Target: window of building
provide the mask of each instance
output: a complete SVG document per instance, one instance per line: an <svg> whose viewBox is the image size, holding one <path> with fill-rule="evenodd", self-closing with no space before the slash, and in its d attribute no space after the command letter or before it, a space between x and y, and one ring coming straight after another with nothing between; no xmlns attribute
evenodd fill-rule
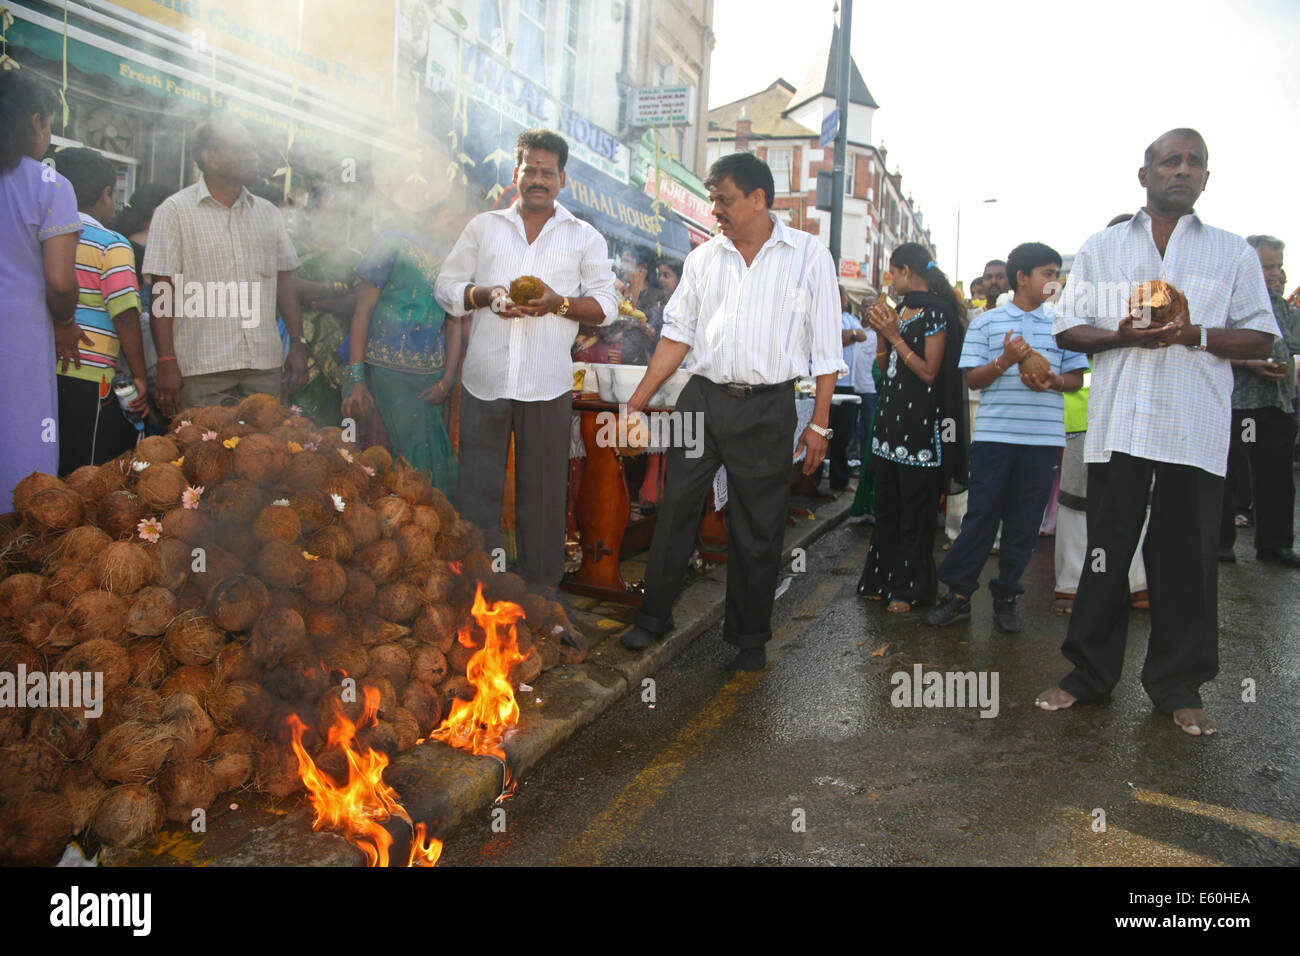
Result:
<svg viewBox="0 0 1300 956"><path fill-rule="evenodd" d="M501 0L479 0L478 32L480 41L485 45L498 52L504 52L506 44L501 5Z"/></svg>
<svg viewBox="0 0 1300 956"><path fill-rule="evenodd" d="M853 156L847 156L845 164L844 179L845 195L851 197L854 193L854 183L856 164L856 158Z"/></svg>
<svg viewBox="0 0 1300 956"><path fill-rule="evenodd" d="M547 0L520 0L520 13L518 25L515 65L519 72L525 75L544 88L548 87L546 70L545 29Z"/></svg>
<svg viewBox="0 0 1300 956"><path fill-rule="evenodd" d="M657 87L662 86L671 85L673 81L673 65L670 61L666 61L656 58L654 63L653 74L653 85Z"/></svg>
<svg viewBox="0 0 1300 956"><path fill-rule="evenodd" d="M562 60L561 95L564 102L573 103L576 89L581 0L567 0Z"/></svg>
<svg viewBox="0 0 1300 956"><path fill-rule="evenodd" d="M789 193L791 189L791 173L793 157L793 148L768 148L767 153L767 162L773 174L775 193Z"/></svg>

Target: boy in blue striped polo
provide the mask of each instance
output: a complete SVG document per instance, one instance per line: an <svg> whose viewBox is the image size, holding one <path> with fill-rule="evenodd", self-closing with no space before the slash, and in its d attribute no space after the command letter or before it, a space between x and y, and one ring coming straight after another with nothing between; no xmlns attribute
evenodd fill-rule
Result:
<svg viewBox="0 0 1300 956"><path fill-rule="evenodd" d="M1031 556L1051 489L1053 472L1065 443L1063 393L1081 389L1087 356L1058 348L1052 335L1052 320L1042 308L1056 287L1062 257L1043 243L1025 243L1010 252L1006 272L1013 295L1011 301L982 313L971 322L958 365L966 370L968 387L981 390L980 412L975 422L970 451L969 504L959 534L938 571L938 579L949 587L949 595L925 618L930 625L944 626L970 616L970 601L1001 522L1002 534L998 577L991 582L995 628L1008 634L1022 630L1015 599L1024 591L1018 582ZM1050 365L1050 375L1007 374L1032 352L1041 354Z"/></svg>

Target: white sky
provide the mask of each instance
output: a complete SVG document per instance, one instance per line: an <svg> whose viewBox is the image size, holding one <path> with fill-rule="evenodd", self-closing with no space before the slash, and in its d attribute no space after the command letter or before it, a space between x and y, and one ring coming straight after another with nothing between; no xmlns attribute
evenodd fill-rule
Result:
<svg viewBox="0 0 1300 956"><path fill-rule="evenodd" d="M1206 223L1242 234L1270 233L1294 245L1288 290L1300 279L1300 7L1298 0L1116 0L1067 3L1060 0L910 0L906 3L856 1L852 26L853 56L879 108L873 119L873 139L888 146L890 169L902 169L904 191L912 193L930 227L944 271L953 272L957 209L962 208L959 279L966 283L990 258L1003 258L1019 241L1043 241L1067 255L1116 214L1137 209L1146 198L1136 178L1145 146L1169 127L1194 126L1207 138L1211 179L1196 208ZM790 0L715 0L710 107L762 90L779 75L798 86L814 53L831 39L833 0L791 5Z"/></svg>

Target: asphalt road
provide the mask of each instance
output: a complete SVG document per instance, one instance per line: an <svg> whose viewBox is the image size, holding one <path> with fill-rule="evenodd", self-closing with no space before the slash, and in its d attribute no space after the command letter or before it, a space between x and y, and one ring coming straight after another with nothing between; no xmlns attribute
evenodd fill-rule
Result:
<svg viewBox="0 0 1300 956"><path fill-rule="evenodd" d="M1300 863L1300 697L1297 693L1300 627L1300 573L1252 561L1249 530L1238 541L1239 564L1220 567L1221 672L1202 692L1222 731L1212 738L1190 738L1153 710L1137 679L1146 643L1147 615L1133 612L1125 676L1110 703L1047 715L1032 700L1068 670L1059 650L1067 619L1052 614L1052 538L1042 538L1025 578L1024 633L1010 637L993 632L988 591L978 591L971 621L946 629L928 628L919 613L896 619L854 594L871 527L850 522L819 541L777 605L767 671L733 676L721 666L732 654L715 626L653 678L653 707L645 687L613 708L521 781L515 798L448 835L442 865L1154 865L1295 865ZM997 673L997 707L912 707L893 707L896 673L911 677L916 664L925 671ZM1254 682L1254 702L1243 701L1243 681Z"/></svg>

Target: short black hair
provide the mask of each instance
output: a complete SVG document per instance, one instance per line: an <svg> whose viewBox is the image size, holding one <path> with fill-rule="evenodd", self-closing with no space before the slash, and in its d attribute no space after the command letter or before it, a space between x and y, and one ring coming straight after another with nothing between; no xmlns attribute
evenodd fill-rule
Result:
<svg viewBox="0 0 1300 956"><path fill-rule="evenodd" d="M970 286L972 291L977 284L982 286L984 281L982 274L973 278L970 282Z"/></svg>
<svg viewBox="0 0 1300 956"><path fill-rule="evenodd" d="M1197 130L1190 128L1175 128L1164 133L1151 143L1144 152L1143 168L1149 169L1155 158L1155 149L1158 144L1165 139L1176 135L1193 137L1199 140L1204 150L1206 163L1208 164L1208 146L1203 136Z"/></svg>
<svg viewBox="0 0 1300 956"><path fill-rule="evenodd" d="M1006 269L1007 265L1006 261L998 259L987 261L983 269L987 270L991 266L1000 266Z"/></svg>
<svg viewBox="0 0 1300 956"><path fill-rule="evenodd" d="M566 140L555 131L544 128L535 128L524 131L517 137L515 145L515 162L517 167L523 165L523 155L527 150L537 149L554 153L557 157L559 171L563 172L566 166L569 150Z"/></svg>
<svg viewBox="0 0 1300 956"><path fill-rule="evenodd" d="M1018 291L1018 275L1021 271L1028 275L1036 268L1054 263L1059 267L1062 263L1062 257L1053 249L1045 244L1037 242L1028 242L1017 246L1009 255L1007 265L1008 284L1013 292Z"/></svg>
<svg viewBox="0 0 1300 956"><path fill-rule="evenodd" d="M68 179L74 190L79 210L87 210L99 200L105 188L116 186L117 173L113 163L91 148L68 148L58 152L55 157L56 170Z"/></svg>
<svg viewBox="0 0 1300 956"><path fill-rule="evenodd" d="M1267 248L1277 252L1284 252L1285 248L1285 243L1281 240L1270 235L1252 235L1245 238L1251 247L1257 250L1261 248Z"/></svg>
<svg viewBox="0 0 1300 956"><path fill-rule="evenodd" d="M665 267L674 273L680 282L683 270L683 263L679 260L667 257L660 257L657 263L656 270L660 267Z"/></svg>
<svg viewBox="0 0 1300 956"><path fill-rule="evenodd" d="M749 196L757 189L762 188L765 193L765 204L770 209L773 204L775 192L774 181L770 168L765 162L752 153L740 152L721 157L712 164L704 183L706 187L719 184L722 179L729 178L745 196Z"/></svg>

